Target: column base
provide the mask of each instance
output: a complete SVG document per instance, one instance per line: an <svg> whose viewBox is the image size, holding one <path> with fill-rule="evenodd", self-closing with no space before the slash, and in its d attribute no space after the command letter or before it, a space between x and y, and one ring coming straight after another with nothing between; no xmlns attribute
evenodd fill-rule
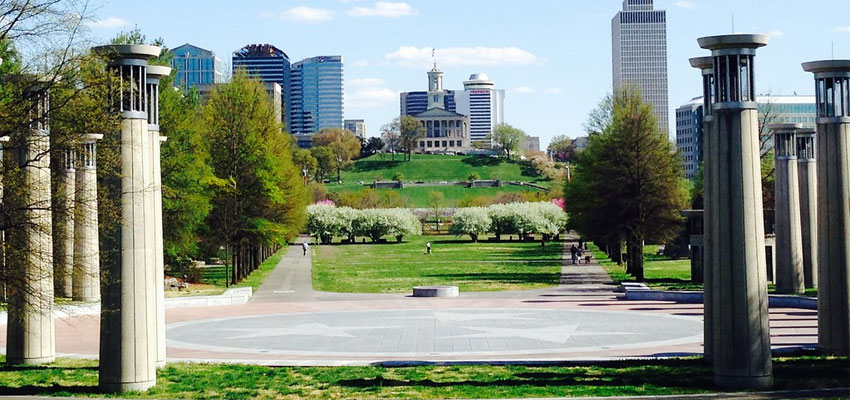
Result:
<svg viewBox="0 0 850 400"><path fill-rule="evenodd" d="M55 361L55 356L44 357L28 358L9 358L7 355L6 364L9 365L40 365L47 364L51 363Z"/></svg>
<svg viewBox="0 0 850 400"><path fill-rule="evenodd" d="M137 391L144 392L156 385L156 379L136 382L99 382L99 391L106 393L120 393L132 391Z"/></svg>
<svg viewBox="0 0 850 400"><path fill-rule="evenodd" d="M714 374L714 381L717 386L727 389L770 389L773 385L773 375L759 376L740 376L724 375Z"/></svg>

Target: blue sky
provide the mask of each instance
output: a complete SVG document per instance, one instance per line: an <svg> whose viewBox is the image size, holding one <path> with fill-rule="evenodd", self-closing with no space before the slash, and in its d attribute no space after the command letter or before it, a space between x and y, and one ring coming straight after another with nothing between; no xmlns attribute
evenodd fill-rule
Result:
<svg viewBox="0 0 850 400"><path fill-rule="evenodd" d="M398 91L426 90L431 48L436 48L437 63L444 72L444 84L447 89L459 89L471 73L486 72L505 93L505 121L541 138L543 148L556 133L580 137L587 114L611 87L611 52L610 21L623 2L616 0L535 0L513 1L473 0L417 0L377 2L372 0L265 0L221 1L180 0L112 1L94 0L95 20L88 23L95 38L105 40L136 25L150 38L162 37L170 48L189 43L214 51L229 68L231 53L249 43L270 43L285 51L293 61L319 55L343 55L345 65L345 118L365 118L370 136L378 135L380 126L399 114ZM772 43L760 50L756 60L756 88L759 93L786 94L813 94L813 78L799 67L801 62L829 58L850 58L850 0L655 0L656 8L667 10L669 96L671 118L674 109L700 93L699 73L689 67L687 58L706 54L696 44L697 37L735 32L769 33Z"/></svg>

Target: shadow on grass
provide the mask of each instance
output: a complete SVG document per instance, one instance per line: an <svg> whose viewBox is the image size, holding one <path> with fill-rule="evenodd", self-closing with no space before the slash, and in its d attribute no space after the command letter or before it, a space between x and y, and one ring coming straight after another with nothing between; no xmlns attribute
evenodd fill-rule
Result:
<svg viewBox="0 0 850 400"><path fill-rule="evenodd" d="M0 378L0 396L6 396L13 395L17 396L32 395L60 395L64 393L71 394L91 394L98 393L98 386L76 385L67 385L53 384L49 386L29 385L24 385L16 387L11 387L5 386L8 382ZM39 374L45 380L49 379L53 376L64 376L75 373L92 372L96 374L98 369L97 367L69 367L34 365L12 365L14 366L3 365L0 369L0 377L7 373Z"/></svg>
<svg viewBox="0 0 850 400"><path fill-rule="evenodd" d="M495 166L500 165L504 161L502 158L485 156L470 156L462 159L463 163L474 167Z"/></svg>
<svg viewBox="0 0 850 400"><path fill-rule="evenodd" d="M394 160L396 161L388 159L384 160L362 160L354 164L347 172L366 172L382 170L399 166L404 161L398 160ZM391 177L386 177L384 178L388 179Z"/></svg>
<svg viewBox="0 0 850 400"><path fill-rule="evenodd" d="M433 274L425 275L426 277L462 281L493 281L503 283L536 283L557 285L560 277L560 273L463 273L461 274Z"/></svg>
<svg viewBox="0 0 850 400"><path fill-rule="evenodd" d="M67 394L71 395L76 394L95 394L100 392L97 386L66 386L54 384L50 386L36 386L32 385L17 387L6 387L0 386L0 396L23 396L46 395L60 395Z"/></svg>

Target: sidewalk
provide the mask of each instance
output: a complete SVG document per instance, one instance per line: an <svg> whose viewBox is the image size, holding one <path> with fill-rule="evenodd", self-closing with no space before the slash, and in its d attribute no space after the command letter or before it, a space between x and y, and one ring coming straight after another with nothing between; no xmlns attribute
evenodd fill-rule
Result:
<svg viewBox="0 0 850 400"><path fill-rule="evenodd" d="M300 235L288 249L275 268L268 276L249 301L251 303L257 303L299 300L309 300L315 298L315 293L313 289L311 272L313 248L308 249L306 256L302 251L302 242L310 243L311 238L306 235Z"/></svg>

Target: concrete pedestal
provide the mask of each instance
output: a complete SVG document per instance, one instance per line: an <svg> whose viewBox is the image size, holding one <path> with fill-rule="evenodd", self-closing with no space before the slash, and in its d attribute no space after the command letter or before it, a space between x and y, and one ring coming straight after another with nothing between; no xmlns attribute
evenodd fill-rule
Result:
<svg viewBox="0 0 850 400"><path fill-rule="evenodd" d="M17 210L11 217L12 226L8 231L7 257L9 276L7 284L8 306L7 347L7 364L40 364L52 362L55 357L55 337L53 311L52 217L50 210L51 203L49 149L49 139L46 131L36 129L30 134L13 140L14 151L23 151L26 164L8 175L7 187L15 192L16 196L10 196L8 192L4 199L12 210Z"/></svg>
<svg viewBox="0 0 850 400"><path fill-rule="evenodd" d="M706 150L705 161L710 170L705 180L706 196L710 198L706 228L710 236L705 249L711 264L706 266L708 277L706 312L709 317L715 382L720 386L728 388L766 388L772 386L772 372L764 246L764 218L762 206L757 107L752 79L755 49L768 43L766 35L726 35L700 38L699 43L702 48L711 50L715 68L713 120Z"/></svg>
<svg viewBox="0 0 850 400"><path fill-rule="evenodd" d="M775 157L775 215L776 237L776 268L777 274L775 278L777 293L786 294L803 293L805 289L804 285L802 233L800 222L800 206L796 150L796 131L803 128L801 124L773 124L768 127L773 133Z"/></svg>
<svg viewBox="0 0 850 400"><path fill-rule="evenodd" d="M77 203L75 208L74 259L73 288L73 300L91 302L100 300L100 270L97 189L97 174L95 160L95 140L101 139L102 135L88 134L80 152L79 163L76 172Z"/></svg>
<svg viewBox="0 0 850 400"><path fill-rule="evenodd" d="M54 223L54 282L56 296L68 298L72 297L74 254L74 239L75 221L74 214L76 193L75 180L75 171L73 164L69 164L73 158L71 150L66 150L69 154L64 154L65 160L61 160L60 170L58 174L58 184L56 196L53 203Z"/></svg>

